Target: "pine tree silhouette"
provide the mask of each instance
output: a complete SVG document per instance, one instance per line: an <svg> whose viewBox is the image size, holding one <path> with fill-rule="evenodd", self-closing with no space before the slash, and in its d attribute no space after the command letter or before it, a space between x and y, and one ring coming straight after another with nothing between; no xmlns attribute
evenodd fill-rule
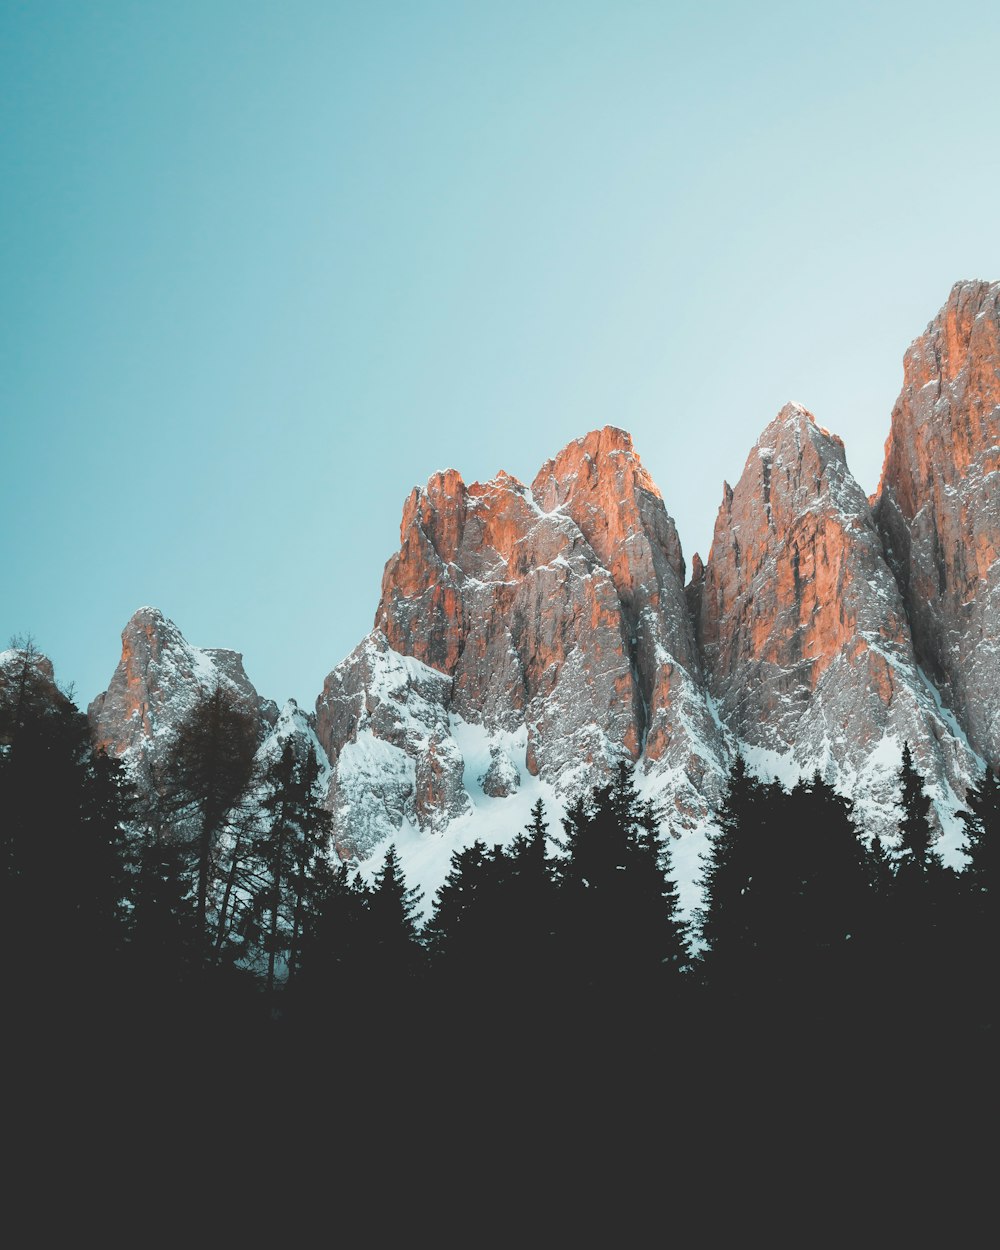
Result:
<svg viewBox="0 0 1000 1250"><path fill-rule="evenodd" d="M531 819L522 832L516 835L509 849L502 921L508 996L520 1011L531 1017L537 1016L550 993L554 970L554 932L556 921L556 897L553 864L547 853L548 829L543 801L538 798L531 810Z"/></svg>
<svg viewBox="0 0 1000 1250"><path fill-rule="evenodd" d="M940 1022L938 1006L944 994L947 975L946 926L939 924L951 909L949 905L952 889L951 874L945 870L933 848L934 834L930 819L931 798L926 792L923 778L915 767L908 743L904 743L899 774L899 839L895 854L890 911L890 954L893 976L892 1013L900 1027L930 1034Z"/></svg>
<svg viewBox="0 0 1000 1250"><path fill-rule="evenodd" d="M557 919L558 974L578 1000L607 1021L613 1011L657 1010L663 1007L674 976L678 974L686 956L682 930L678 920L676 891L663 872L668 856L658 845L656 834L658 822L653 808L638 797L632 764L622 762L610 784L594 788L587 803L581 800L571 806L563 820L565 850L557 865L559 900Z"/></svg>
<svg viewBox="0 0 1000 1250"><path fill-rule="evenodd" d="M319 765L312 747L300 758L289 741L268 769L259 830L253 842L253 854L263 872L252 903L251 914L263 917L263 947L266 958L266 992L270 998L274 993L277 961L282 958L284 981L294 977L306 909L324 890L333 820L321 803Z"/></svg>
<svg viewBox="0 0 1000 1250"><path fill-rule="evenodd" d="M423 968L423 951L418 940L417 916L419 904L423 896L419 890L407 888L394 842L389 844L382 865L368 892L366 918L367 957L372 983L388 994L405 992Z"/></svg>
<svg viewBox="0 0 1000 1250"><path fill-rule="evenodd" d="M962 979L964 1016L974 1028L988 1037L995 1033L1000 1015L1000 995L996 978L997 952L1000 947L1000 783L995 772L988 769L981 781L966 793L966 808L958 813L966 828L968 865L959 878L956 894L957 914L954 918L956 940L962 944L954 957Z"/></svg>
<svg viewBox="0 0 1000 1250"><path fill-rule="evenodd" d="M218 872L217 853L224 833L231 822L241 823L246 814L244 808L255 783L254 773L258 731L255 718L230 689L220 683L200 696L174 735L161 780L157 817L162 836L178 838L189 846L195 879L195 915L203 965L213 962L217 944L209 924L209 896Z"/></svg>

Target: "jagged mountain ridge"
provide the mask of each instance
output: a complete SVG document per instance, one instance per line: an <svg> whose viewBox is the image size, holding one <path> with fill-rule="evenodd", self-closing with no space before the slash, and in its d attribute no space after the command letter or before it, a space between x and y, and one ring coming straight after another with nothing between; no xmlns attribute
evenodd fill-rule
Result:
<svg viewBox="0 0 1000 1250"><path fill-rule="evenodd" d="M636 761L643 790L660 799L692 869L732 754L740 746L762 770L788 778L817 769L860 802L862 816L882 833L891 829L894 774L903 740L909 740L930 785L951 851L959 836L951 817L969 779L998 757L995 664L998 497L995 490L1000 396L997 343L1000 284L959 283L936 319L907 352L904 391L894 410L882 484L873 506L848 471L843 445L799 405L787 405L759 439L735 488L726 487L709 558L694 557L689 586L675 527L628 434L611 426L576 440L543 466L530 488L507 474L467 486L455 469L441 472L413 491L403 510L399 551L387 563L373 633L329 674L309 724L330 762L329 796L340 854L365 858L392 836L411 846L413 861L444 862L455 840L515 833L536 794L555 803L607 775L621 757ZM125 629L122 666L90 712L95 740L141 764L184 707L184 689L217 669L259 708L263 741L277 713L249 685L235 652L194 652L170 623L144 609Z"/></svg>

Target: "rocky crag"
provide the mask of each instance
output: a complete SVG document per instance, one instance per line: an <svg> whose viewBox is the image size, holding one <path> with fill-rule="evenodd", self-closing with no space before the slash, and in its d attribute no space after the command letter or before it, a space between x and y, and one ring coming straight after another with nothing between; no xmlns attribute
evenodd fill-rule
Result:
<svg viewBox="0 0 1000 1250"><path fill-rule="evenodd" d="M760 769L790 776L817 769L833 785L855 797L866 825L891 828L901 743L907 740L943 814L951 815L975 773L975 762L917 667L903 598L886 558L868 499L849 471L841 440L816 424L812 415L799 405L789 403L761 435L735 488L725 487L709 559L690 591L709 690L719 715Z"/></svg>
<svg viewBox="0 0 1000 1250"><path fill-rule="evenodd" d="M760 437L735 488L726 486L708 559L695 556L689 585L674 523L626 433L610 426L574 441L543 466L530 487L503 472L489 482L466 484L454 469L434 474L404 505L399 550L386 565L373 632L328 675L313 718L286 708L283 731L316 736L329 762L329 799L340 854L366 858L389 836L410 844L415 858L471 837L515 833L534 795L557 802L606 777L621 758L636 761L644 791L660 800L679 850L709 824L733 750L741 748L763 772L791 778L818 770L857 801L870 828L892 829L895 772L903 741L909 741L934 796L945 845L959 845L953 814L965 787L985 763L1000 764L997 676L1000 413L1000 284L962 283L906 357L904 388L893 414L881 487L871 502L848 471L843 444L799 405L787 405ZM89 711L95 741L130 760L137 777L148 780L160 747L197 689L221 680L257 711L263 743L275 730L278 712L252 689L236 653L192 649L165 617L143 608L125 628L121 666Z"/></svg>
<svg viewBox="0 0 1000 1250"><path fill-rule="evenodd" d="M1000 487L1000 283L966 282L956 285L943 309L905 354L903 389L895 406L875 511L888 556L907 603L916 657L954 712L975 750L995 765L1000 756Z"/></svg>
<svg viewBox="0 0 1000 1250"><path fill-rule="evenodd" d="M248 714L257 724L258 759L263 764L279 755L287 742L299 757L312 745L329 779L325 756L314 734L315 717L302 711L291 698L280 710L274 701L260 697L244 671L242 656L235 651L191 646L174 623L153 607L143 607L133 614L122 633L122 655L108 689L90 704L88 716L93 744L124 761L141 794L153 795L158 789L175 734L203 698L220 688L236 707Z"/></svg>
<svg viewBox="0 0 1000 1250"><path fill-rule="evenodd" d="M153 789L172 737L199 699L221 685L240 707L259 720L261 740L278 719L277 705L259 696L244 672L241 654L230 650L196 648L187 643L177 626L154 607L144 607L135 612L122 632L122 656L107 690L92 701L87 711L95 746L126 761L136 782L144 789Z"/></svg>

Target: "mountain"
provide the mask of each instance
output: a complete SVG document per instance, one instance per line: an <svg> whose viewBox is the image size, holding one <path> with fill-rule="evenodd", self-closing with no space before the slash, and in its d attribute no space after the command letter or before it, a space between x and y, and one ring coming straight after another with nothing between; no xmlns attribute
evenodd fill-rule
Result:
<svg viewBox="0 0 1000 1250"><path fill-rule="evenodd" d="M902 589L911 622L916 656L953 710L974 749L996 768L1000 759L1000 527L1000 283L964 282L956 284L942 310L905 354L903 389L894 408L875 511L890 563Z"/></svg>
<svg viewBox="0 0 1000 1250"><path fill-rule="evenodd" d="M404 503L399 548L386 565L372 632L328 674L312 718L291 706L281 714L252 688L236 652L193 648L160 612L142 608L125 627L121 664L89 711L94 741L127 760L141 784L151 785L159 757L198 693L223 682L258 718L262 751L277 733L319 743L329 763L328 796L339 854L374 863L388 838L398 841L405 867L430 894L446 873L450 850L473 839L507 840L524 824L533 799L544 797L554 820L562 803L611 775L619 760L635 761L641 789L662 807L687 905L732 754L739 748L761 772L788 780L817 771L853 798L869 832L893 833L897 768L905 741L927 779L945 854L958 864L961 832L953 815L971 779L1000 758L997 679L1000 422L1000 284L962 283L906 357L903 391L894 409L880 491L870 502L850 473L843 444L798 404L787 404L757 440L736 487L725 486L709 558L694 557L689 585L675 525L626 432L610 426L575 440L543 465L530 487L503 471L487 483L466 483L454 468L436 473Z"/></svg>
<svg viewBox="0 0 1000 1250"><path fill-rule="evenodd" d="M95 697L88 709L93 745L125 761L140 788L153 789L172 737L199 699L220 686L233 696L235 703L258 719L261 742L279 719L275 702L261 698L245 674L241 655L235 651L192 647L175 624L154 607L143 607L135 612L122 631L122 656L106 692Z"/></svg>
<svg viewBox="0 0 1000 1250"><path fill-rule="evenodd" d="M932 687L917 668L903 598L888 563L868 499L848 469L843 443L797 404L787 404L761 435L735 488L725 487L709 559L690 593L710 693L719 715L760 770L793 777L816 769L841 790L855 796L865 823L881 832L892 828L901 744L907 741L937 803L940 818L948 820L975 774L976 763L964 742L953 731Z"/></svg>
<svg viewBox="0 0 1000 1250"><path fill-rule="evenodd" d="M473 794L502 798L519 787L523 777L538 778L566 797L607 778L620 758L638 761L663 784L678 823L687 826L704 819L721 783L720 735L704 700L696 646L683 595L683 562L674 525L625 432L609 427L576 441L543 467L530 489L506 473L468 487L453 469L437 474L410 495L403 511L400 551L387 562L373 634L329 675L317 704L317 732L338 774L333 803L346 849L363 851L406 818L422 829L438 829L474 807ZM470 788L456 734L463 725L478 725L489 737L490 763Z"/></svg>

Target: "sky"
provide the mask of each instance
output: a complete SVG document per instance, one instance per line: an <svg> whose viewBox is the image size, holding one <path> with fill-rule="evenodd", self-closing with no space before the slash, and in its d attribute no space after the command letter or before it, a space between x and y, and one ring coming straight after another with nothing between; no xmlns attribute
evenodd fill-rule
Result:
<svg viewBox="0 0 1000 1250"><path fill-rule="evenodd" d="M569 440L609 423L629 430L677 525L686 557L708 551L724 478L734 483L759 432L791 398L844 438L851 469L868 493L876 488L904 353L962 278L1000 279L1000 5L717 3L322 0L6 0L0 10L0 644L29 633L83 706L108 684L120 654L120 631L138 606L157 605L195 645L238 649L260 693L312 706L324 677L371 629L385 562L398 546L401 508L412 487L449 465L471 483L505 469L526 481Z"/></svg>

